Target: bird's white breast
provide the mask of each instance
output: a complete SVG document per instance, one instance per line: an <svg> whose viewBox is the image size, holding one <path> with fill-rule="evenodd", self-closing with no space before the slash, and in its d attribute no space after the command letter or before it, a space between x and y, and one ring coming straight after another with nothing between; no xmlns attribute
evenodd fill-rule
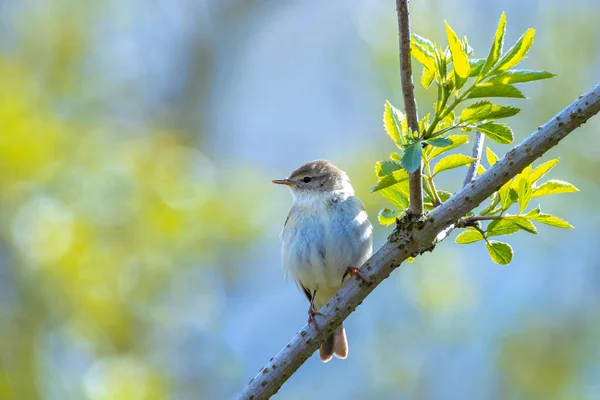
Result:
<svg viewBox="0 0 600 400"><path fill-rule="evenodd" d="M320 288L330 292L338 289L342 282L342 276L348 267L360 267L371 254L372 244L372 229L361 201L350 193L333 195L312 193L309 195L295 194L293 207L283 232L282 257L284 272L310 291Z"/></svg>

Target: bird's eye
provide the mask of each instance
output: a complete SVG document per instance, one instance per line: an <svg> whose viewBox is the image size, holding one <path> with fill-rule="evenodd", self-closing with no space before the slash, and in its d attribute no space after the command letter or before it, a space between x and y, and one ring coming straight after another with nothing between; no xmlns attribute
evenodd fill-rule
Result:
<svg viewBox="0 0 600 400"><path fill-rule="evenodd" d="M312 178L310 177L304 177L303 180L304 183L308 183L310 182Z"/></svg>

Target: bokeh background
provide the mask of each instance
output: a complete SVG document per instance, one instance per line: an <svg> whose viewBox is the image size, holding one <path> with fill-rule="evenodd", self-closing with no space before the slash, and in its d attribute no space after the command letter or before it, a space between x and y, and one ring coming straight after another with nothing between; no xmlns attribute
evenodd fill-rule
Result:
<svg viewBox="0 0 600 400"><path fill-rule="evenodd" d="M368 192L374 181L374 164L394 149L382 128L381 117L385 99L401 107L394 1L390 0L277 1L273 0L4 0L0 2L0 399L230 399L306 322L306 301L292 282L282 280L278 237L292 199L286 190L269 184L308 160L327 158L347 170L376 227L375 247L380 247L390 230L376 223L377 210L387 206L381 196ZM573 232L540 225L537 237L522 232L508 238L516 254L511 266L493 265L481 243L461 247L448 239L433 252L399 268L346 321L350 345L350 358L322 365L314 355L279 391L278 399L468 399L600 399L600 260L598 254L600 117L596 117L543 158L562 157L550 177L571 180L582 192L542 198L543 210L569 220L576 228ZM477 56L486 57L500 12L508 13L507 44L512 44L528 26L537 29L536 42L523 66L555 72L557 78L521 86L529 100L503 102L521 107L523 112L509 121L519 141L600 79L600 7L597 0L489 0L415 0L411 6L413 31L445 43L444 19L469 40ZM464 170L441 178L438 188L458 190ZM433 93L416 90L422 111L431 106ZM510 147L491 146L500 155Z"/></svg>

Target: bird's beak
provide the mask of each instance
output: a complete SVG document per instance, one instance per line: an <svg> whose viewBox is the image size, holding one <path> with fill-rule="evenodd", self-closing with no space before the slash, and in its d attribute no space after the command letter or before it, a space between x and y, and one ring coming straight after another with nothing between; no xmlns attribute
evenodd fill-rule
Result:
<svg viewBox="0 0 600 400"><path fill-rule="evenodd" d="M292 185L292 182L288 179L287 178L285 179L272 180L272 183L277 184L285 185L290 186Z"/></svg>

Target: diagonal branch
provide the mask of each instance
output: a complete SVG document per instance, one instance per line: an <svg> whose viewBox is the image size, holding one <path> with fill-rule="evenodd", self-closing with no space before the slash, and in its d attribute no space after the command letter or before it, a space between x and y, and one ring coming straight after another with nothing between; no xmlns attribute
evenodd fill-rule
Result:
<svg viewBox="0 0 600 400"><path fill-rule="evenodd" d="M543 154L556 145L565 137L600 111L600 84L598 84L561 111L508 153L476 180L467 185L440 206L430 212L427 218L401 225L395 229L386 242L361 268L361 272L370 284L362 283L358 280L349 280L327 304L319 311L323 314L317 317L318 327L305 325L301 330L247 385L238 395L238 399L267 399L278 391L282 384L306 361L345 318L358 307L371 291L385 279L407 258L433 250L436 236L440 232L460 219Z"/></svg>
<svg viewBox="0 0 600 400"><path fill-rule="evenodd" d="M418 119L412 74L411 57L411 46L410 23L408 5L408 0L396 0L398 20L399 38L400 67L402 88L406 117L409 129L414 132L418 132ZM423 205L422 170L422 162L415 172L411 173L409 178L410 198L410 206L409 211L414 215L420 216L423 212Z"/></svg>

